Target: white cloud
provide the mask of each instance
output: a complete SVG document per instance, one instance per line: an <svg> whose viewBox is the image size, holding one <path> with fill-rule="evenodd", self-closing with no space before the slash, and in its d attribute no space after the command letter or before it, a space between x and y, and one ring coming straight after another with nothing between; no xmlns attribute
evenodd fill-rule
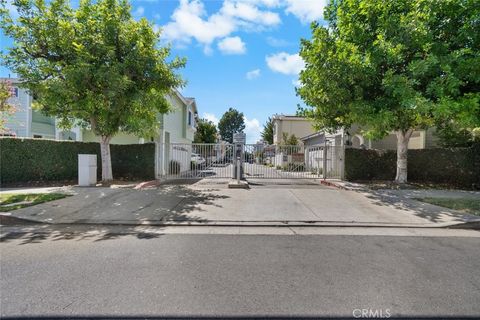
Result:
<svg viewBox="0 0 480 320"><path fill-rule="evenodd" d="M255 143L260 140L261 136L261 126L259 121L255 118L251 119L251 120L246 117L244 117L245 125L245 131L247 143L251 143L249 144Z"/></svg>
<svg viewBox="0 0 480 320"><path fill-rule="evenodd" d="M322 18L324 9L327 4L327 0L286 0L286 12L294 15L302 21L302 23L308 23Z"/></svg>
<svg viewBox="0 0 480 320"><path fill-rule="evenodd" d="M304 62L302 58L297 54L289 54L285 52L279 52L281 53L274 54L266 57L266 61L268 66L272 71L277 72L284 74L291 75L298 75L300 71L304 68Z"/></svg>
<svg viewBox="0 0 480 320"><path fill-rule="evenodd" d="M246 73L246 77L248 80L252 80L259 77L261 74L261 73L260 69L256 69L252 70Z"/></svg>
<svg viewBox="0 0 480 320"><path fill-rule="evenodd" d="M172 15L172 20L174 20L163 27L164 36L169 40L189 43L192 38L205 45L209 45L217 38L225 37L235 30L235 23L228 17L218 14L218 13L211 16L207 19L202 19L206 14L203 3L198 1L181 0L180 6L176 9Z"/></svg>
<svg viewBox="0 0 480 320"><path fill-rule="evenodd" d="M228 16L235 17L244 21L267 26L271 26L279 24L281 22L278 14L270 11L261 11L255 6L247 2L237 2L225 1L221 10L222 13Z"/></svg>
<svg viewBox="0 0 480 320"><path fill-rule="evenodd" d="M214 123L216 125L218 125L219 120L216 116L216 115L209 113L203 113L203 118Z"/></svg>
<svg viewBox="0 0 480 320"><path fill-rule="evenodd" d="M235 37L229 37L225 38L218 43L218 47L221 52L225 54L243 54L246 52L246 48L245 44L241 39L241 38L237 36Z"/></svg>
<svg viewBox="0 0 480 320"><path fill-rule="evenodd" d="M204 46L210 46L215 40L225 38L234 32L240 30L262 30L262 28L275 26L281 22L279 15L274 12L266 10L261 10L256 6L249 2L228 0L224 1L222 6L219 11L208 16L203 3L199 0L181 0L180 5L176 8L171 17L171 21L163 27L163 35L166 40L185 45L191 43L192 39ZM208 54L211 49L206 49Z"/></svg>
<svg viewBox="0 0 480 320"><path fill-rule="evenodd" d="M262 5L267 7L272 8L280 6L281 2L280 0L237 0L237 2L252 3L250 4Z"/></svg>
<svg viewBox="0 0 480 320"><path fill-rule="evenodd" d="M143 16L145 10L144 7L140 6L133 12L133 15L137 17L142 16Z"/></svg>

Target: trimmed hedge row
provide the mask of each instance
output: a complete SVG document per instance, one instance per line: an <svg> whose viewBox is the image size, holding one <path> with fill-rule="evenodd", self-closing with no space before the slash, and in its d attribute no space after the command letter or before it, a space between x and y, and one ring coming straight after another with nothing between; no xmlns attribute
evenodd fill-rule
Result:
<svg viewBox="0 0 480 320"><path fill-rule="evenodd" d="M101 178L101 160L99 143L93 143L31 139L0 138L0 184L35 181L47 181L78 180L78 154L97 154L97 177ZM154 166L155 144L120 145L111 145L112 165L114 179L154 179Z"/></svg>
<svg viewBox="0 0 480 320"><path fill-rule="evenodd" d="M408 150L408 180L412 182L431 183L444 183L454 186L480 189L480 143L470 148L442 148L430 149ZM345 150L345 178L350 181L371 180L394 180L396 172L396 151L390 150L366 150L349 148Z"/></svg>

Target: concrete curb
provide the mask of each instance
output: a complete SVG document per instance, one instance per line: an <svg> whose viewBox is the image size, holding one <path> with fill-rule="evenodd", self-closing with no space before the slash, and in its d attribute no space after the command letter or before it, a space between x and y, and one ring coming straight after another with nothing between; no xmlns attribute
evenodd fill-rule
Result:
<svg viewBox="0 0 480 320"><path fill-rule="evenodd" d="M44 222L34 220L30 219L21 218L9 215L0 214L0 225L7 225L26 224L44 224Z"/></svg>
<svg viewBox="0 0 480 320"><path fill-rule="evenodd" d="M330 181L324 180L320 180L320 184L323 185L330 187L332 187L344 190L349 190L349 189L345 187Z"/></svg>
<svg viewBox="0 0 480 320"><path fill-rule="evenodd" d="M159 184L157 180L150 180L152 181L148 181L142 182L136 185L133 189L135 189L135 190L147 188L154 187L158 186Z"/></svg>
<svg viewBox="0 0 480 320"><path fill-rule="evenodd" d="M478 221L455 223L444 223L435 225L429 224L411 224L354 222L329 221L173 221L144 221L140 222L136 221L97 221L93 222L83 221L67 221L58 223L45 221L21 218L0 214L0 225L42 224L47 225L62 225L121 226L165 226L185 226L224 227L338 227L383 228L410 228L433 229L449 228L462 229L480 230L480 222Z"/></svg>

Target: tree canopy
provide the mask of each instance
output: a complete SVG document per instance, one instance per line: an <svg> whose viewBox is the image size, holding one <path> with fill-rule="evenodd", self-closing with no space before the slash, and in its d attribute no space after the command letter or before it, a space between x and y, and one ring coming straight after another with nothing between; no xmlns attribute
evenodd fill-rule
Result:
<svg viewBox="0 0 480 320"><path fill-rule="evenodd" d="M219 133L220 133L222 140L232 143L233 141L233 134L243 132L244 128L245 130L244 114L233 108L229 108L229 110L224 113L218 124Z"/></svg>
<svg viewBox="0 0 480 320"><path fill-rule="evenodd" d="M393 131L397 133L397 182L406 182L406 149L413 129L436 125L436 121L447 121L451 119L461 119L471 127L478 126L480 90L480 33L478 21L480 14L480 2L473 0L408 0L390 1L368 0L334 0L326 7L325 14L328 28L313 22L311 40L302 40L300 54L306 66L300 75L301 86L296 91L308 106L303 112L314 120L317 128L332 131L342 127L348 127L355 123L361 125L366 135L372 138L380 138Z"/></svg>
<svg viewBox="0 0 480 320"><path fill-rule="evenodd" d="M262 133L261 131L261 136L264 141L269 144L273 144L274 134L274 127L273 120L269 117L263 128Z"/></svg>
<svg viewBox="0 0 480 320"><path fill-rule="evenodd" d="M217 140L217 129L214 123L213 122L206 119L199 119L196 126L196 132L194 138L194 143L215 143Z"/></svg>
<svg viewBox="0 0 480 320"><path fill-rule="evenodd" d="M182 79L174 70L184 66L186 60L177 58L169 59L171 49L159 45L160 35L146 19L136 20L132 18L130 5L127 0L113 0L81 1L77 9L72 8L68 0L13 0L20 17L13 19L4 7L1 12L0 24L6 36L13 38L14 44L3 57L6 65L22 78L22 85L34 95L39 109L47 115L56 117L64 127L79 125L88 127L101 138L102 154L102 180L112 180L109 146L110 139L120 131L143 136L152 135L158 123L156 114L168 112L169 105L165 97L172 89L183 85Z"/></svg>

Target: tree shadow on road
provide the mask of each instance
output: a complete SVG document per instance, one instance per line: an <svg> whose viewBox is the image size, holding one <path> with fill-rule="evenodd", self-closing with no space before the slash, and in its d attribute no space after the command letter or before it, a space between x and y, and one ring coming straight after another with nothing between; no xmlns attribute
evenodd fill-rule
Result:
<svg viewBox="0 0 480 320"><path fill-rule="evenodd" d="M4 243L18 241L18 245L33 244L38 244L44 241L59 241L63 240L82 241L84 240L94 242L117 239L121 237L132 237L144 240L155 239L164 235L163 231L164 227L139 227L113 226L71 225L67 226L63 225L20 225L5 227L0 238L0 242Z"/></svg>

